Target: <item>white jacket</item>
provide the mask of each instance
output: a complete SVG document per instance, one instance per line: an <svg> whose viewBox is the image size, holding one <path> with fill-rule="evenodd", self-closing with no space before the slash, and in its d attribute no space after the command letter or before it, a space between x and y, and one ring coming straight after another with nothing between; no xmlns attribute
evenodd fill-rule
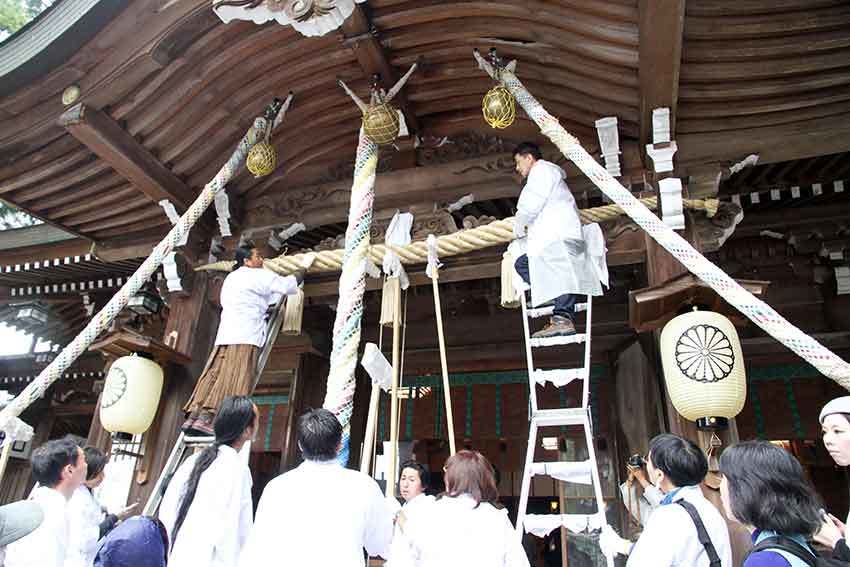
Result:
<svg viewBox="0 0 850 567"><path fill-rule="evenodd" d="M100 534L100 524L104 518L103 510L90 491L85 485L81 485L75 492L68 504L69 534L68 545L64 567L92 567Z"/></svg>
<svg viewBox="0 0 850 567"><path fill-rule="evenodd" d="M5 567L63 567L68 540L68 532L67 501L61 493L54 489L43 486L37 486L32 492L30 498L40 504L44 513L44 519L41 525L28 535L8 545L6 549Z"/></svg>
<svg viewBox="0 0 850 567"><path fill-rule="evenodd" d="M566 174L562 168L546 160L538 160L532 167L518 201L515 223L521 226L528 225L527 241L522 252L528 254L532 301L532 305L538 305L567 293L586 295L602 295L598 272L586 248L577 205L565 181Z"/></svg>

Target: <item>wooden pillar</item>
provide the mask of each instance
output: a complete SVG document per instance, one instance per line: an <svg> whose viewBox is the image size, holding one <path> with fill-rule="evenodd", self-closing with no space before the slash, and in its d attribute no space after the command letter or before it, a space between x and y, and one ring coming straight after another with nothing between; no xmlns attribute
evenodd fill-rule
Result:
<svg viewBox="0 0 850 567"><path fill-rule="evenodd" d="M281 472L285 472L297 466L301 461L297 445L297 419L308 409L322 407L326 389L329 364L328 358L311 353L301 353L299 357L298 365L291 385L289 397L289 411L283 439L281 445Z"/></svg>

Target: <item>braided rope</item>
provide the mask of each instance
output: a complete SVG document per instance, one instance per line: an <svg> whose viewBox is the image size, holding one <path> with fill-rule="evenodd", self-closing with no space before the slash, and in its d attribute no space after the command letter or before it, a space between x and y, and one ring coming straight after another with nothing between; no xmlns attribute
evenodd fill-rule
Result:
<svg viewBox="0 0 850 567"><path fill-rule="evenodd" d="M846 389L850 391L850 364L793 325L767 304L755 297L713 263L708 260L683 238L654 215L584 150L577 139L565 131L556 118L549 114L527 90L510 69L504 69L499 72L499 81L508 88L528 115L540 128L543 133L603 192L655 240L689 270L709 285L722 297L770 335L777 339L820 371ZM493 67L475 50L474 56L483 70L495 78Z"/></svg>
<svg viewBox="0 0 850 567"><path fill-rule="evenodd" d="M367 138L361 128L358 145L352 186L345 248L344 252L335 251L334 260L342 268L339 283L339 298L333 332L332 348L326 394L323 407L333 412L343 426L342 446L337 459L345 467L349 460L350 426L356 382L354 377L360 340L367 259L369 253L370 235L374 198L374 187L378 158L378 146ZM329 260L317 258L314 265L325 266ZM278 263L278 259L265 262L275 267Z"/></svg>
<svg viewBox="0 0 850 567"><path fill-rule="evenodd" d="M513 233L513 216L474 228L462 230L437 238L437 249L440 257L457 255L511 242L514 238ZM310 269L310 273L337 272L342 268L344 250L316 251L316 259ZM428 249L426 241L416 241L403 247L390 247L400 258L403 264L415 264L427 262ZM583 223L601 222L623 216L623 210L619 205L613 204L600 207L580 210L580 216ZM282 275L288 275L301 268L301 260L307 253L288 256L284 255L264 261L264 267ZM714 216L720 203L716 200L687 200L683 200L685 208L692 210L704 210L709 217ZM384 244L375 244L368 249L369 257L376 265L382 265L388 246ZM230 271L235 263L231 261L222 261L198 267L197 270ZM657 209L657 196L639 199L649 209Z"/></svg>
<svg viewBox="0 0 850 567"><path fill-rule="evenodd" d="M114 296L89 322L86 326L26 388L0 412L0 429L5 430L11 419L18 416L29 406L44 394L51 384L60 378L65 370L82 354L107 327L162 263L164 259L197 221L214 199L216 194L221 191L242 165L250 148L262 138L266 128L266 118L256 118L251 128L239 143L236 149L214 178L203 189L197 198L148 257Z"/></svg>

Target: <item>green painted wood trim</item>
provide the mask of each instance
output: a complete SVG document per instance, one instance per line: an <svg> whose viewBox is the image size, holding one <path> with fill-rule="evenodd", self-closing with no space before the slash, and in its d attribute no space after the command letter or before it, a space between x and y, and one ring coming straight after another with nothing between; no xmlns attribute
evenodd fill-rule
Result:
<svg viewBox="0 0 850 567"><path fill-rule="evenodd" d="M804 438L804 434L801 417L799 411L799 409L793 389L792 379L788 378L783 379L787 399L792 418L792 425L795 437L798 439Z"/></svg>
<svg viewBox="0 0 850 567"><path fill-rule="evenodd" d="M435 397L436 410L435 413L434 435L436 439L442 439L443 407L444 403L442 389L440 385L436 385L433 390Z"/></svg>
<svg viewBox="0 0 850 567"><path fill-rule="evenodd" d="M385 429L386 426L385 421L385 396L383 392L379 393L378 414L379 412L378 419L379 422L376 442L376 446L386 438L386 434Z"/></svg>
<svg viewBox="0 0 850 567"><path fill-rule="evenodd" d="M288 405L288 395L262 395L260 396L252 396L251 398L254 403L259 406L270 405Z"/></svg>
<svg viewBox="0 0 850 567"><path fill-rule="evenodd" d="M527 371L519 371L490 372L482 373L460 373L450 374L449 378L451 386L523 383L528 383L528 376ZM440 375L417 376L419 377L408 376L404 378L404 384L419 387L429 386L433 388L443 383ZM591 368L591 379L604 379L608 374L608 367L604 364L593 364Z"/></svg>
<svg viewBox="0 0 850 567"><path fill-rule="evenodd" d="M412 440L413 434L412 427L415 402L413 397L414 389L413 387L408 387L408 397L405 401L405 440Z"/></svg>
<svg viewBox="0 0 850 567"><path fill-rule="evenodd" d="M781 364L757 367L747 366L747 382L781 380L803 378L823 378L823 375L815 368L809 364L801 363L799 364Z"/></svg>
<svg viewBox="0 0 850 567"><path fill-rule="evenodd" d="M277 404L272 404L268 411L268 420L266 426L265 436L264 443L264 450L268 452L271 446L271 439L273 427L273 419L274 413L277 407Z"/></svg>

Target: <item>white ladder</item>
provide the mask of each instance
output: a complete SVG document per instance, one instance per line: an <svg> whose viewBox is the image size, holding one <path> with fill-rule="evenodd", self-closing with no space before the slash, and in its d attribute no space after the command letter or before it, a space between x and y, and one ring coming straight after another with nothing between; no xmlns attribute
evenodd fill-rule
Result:
<svg viewBox="0 0 850 567"><path fill-rule="evenodd" d="M586 311L585 332L572 335L543 338L531 338L529 319L551 316L554 308L550 306L532 309L527 306L525 292L520 291L529 381L529 397L530 411L529 438L518 506L516 529L519 538L523 535L527 514L527 508L532 476L537 475L560 476L574 482L592 485L598 512L587 516L584 526L588 529L598 529L606 524L605 505L595 451L589 405L591 357L592 299L589 295L585 303L575 303L575 312ZM583 427L588 456L586 461L557 463L553 462L535 463L534 458L539 428L577 426ZM547 370L538 369L534 364L533 349L583 343L584 347L583 366L578 368ZM581 407L569 408L539 409L536 388L548 381L561 389L574 380L582 380ZM580 515L568 515L561 510L559 525L575 524ZM606 557L608 566L613 566L613 557Z"/></svg>
<svg viewBox="0 0 850 567"><path fill-rule="evenodd" d="M164 466L145 505L141 514L151 516L155 515L171 479L173 475L186 458L199 449L202 449L216 441L214 436L199 436L187 435L181 431L169 457ZM286 295L277 305L269 318L267 325L265 342L258 356L256 371L251 392L256 388L277 338L284 320Z"/></svg>

